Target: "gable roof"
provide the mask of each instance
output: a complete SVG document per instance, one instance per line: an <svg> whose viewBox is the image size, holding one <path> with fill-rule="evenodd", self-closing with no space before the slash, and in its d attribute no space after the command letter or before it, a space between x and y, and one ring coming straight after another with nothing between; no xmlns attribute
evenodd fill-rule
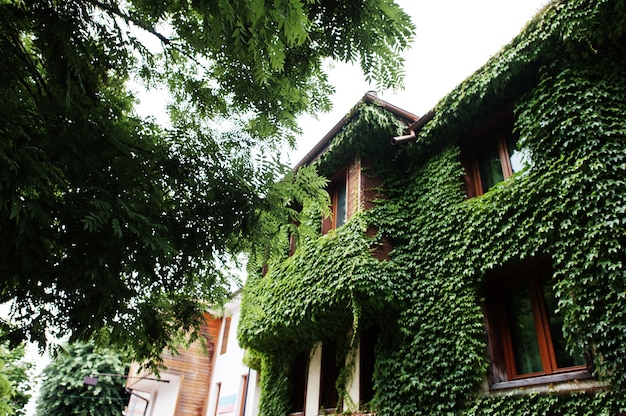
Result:
<svg viewBox="0 0 626 416"><path fill-rule="evenodd" d="M312 150L307 153L301 161L296 164L293 170L297 170L301 167L312 163L321 157L328 149L333 140L346 124L350 122L358 113L360 104L372 104L377 105L389 111L400 119L404 121L407 125L411 125L420 119L418 116L391 104L377 97L376 92L372 91L368 91L346 115L314 146Z"/></svg>

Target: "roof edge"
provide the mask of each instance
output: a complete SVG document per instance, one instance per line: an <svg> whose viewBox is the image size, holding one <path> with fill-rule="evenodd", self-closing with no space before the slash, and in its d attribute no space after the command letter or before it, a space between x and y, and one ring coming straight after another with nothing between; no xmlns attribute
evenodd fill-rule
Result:
<svg viewBox="0 0 626 416"><path fill-rule="evenodd" d="M375 91L368 91L346 115L312 148L295 166L292 170L296 171L303 166L312 163L324 153L332 140L339 132L355 115L358 110L359 104L365 104L374 103L380 106L396 115L409 121L411 126L421 119L416 115L400 108L378 97Z"/></svg>

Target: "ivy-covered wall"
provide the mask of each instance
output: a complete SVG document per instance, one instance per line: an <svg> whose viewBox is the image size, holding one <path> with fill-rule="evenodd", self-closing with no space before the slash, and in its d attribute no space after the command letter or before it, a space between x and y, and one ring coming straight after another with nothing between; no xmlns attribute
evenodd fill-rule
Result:
<svg viewBox="0 0 626 416"><path fill-rule="evenodd" d="M382 328L376 358L374 407L379 415L460 414L474 415L485 414L616 415L626 410L626 103L625 2L617 0L554 1L506 48L440 102L434 119L425 126L417 141L376 159L376 172L385 178L384 193L389 197L372 210L355 216L343 227L324 236L303 240L292 257L271 260L268 275L250 278L245 287L239 341L259 359L262 375L262 415L273 416L287 413L289 392L288 368L295 353L309 350L317 342L342 336L347 354L353 335L376 321ZM569 346L593 352L595 377L609 386L606 390L568 394L490 394L480 390L487 377L488 362L482 290L487 272L539 256L549 258L555 271L552 284L565 318L564 333ZM491 114L511 101L515 102L515 128L519 135L519 146L529 149L531 166L498 185L483 196L467 199L462 189L463 168L460 162L458 140ZM386 143L399 131L390 114L374 108L375 117L357 117L337 139L338 145L358 136L363 146L355 152L367 156L368 143ZM370 255L373 242L364 235L367 226L374 226L395 245L389 261L380 262ZM321 163L331 165L346 156L333 156L332 148Z"/></svg>

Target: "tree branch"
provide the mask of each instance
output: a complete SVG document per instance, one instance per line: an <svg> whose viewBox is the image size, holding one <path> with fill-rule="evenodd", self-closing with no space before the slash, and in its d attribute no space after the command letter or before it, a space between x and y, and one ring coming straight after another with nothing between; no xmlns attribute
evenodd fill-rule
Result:
<svg viewBox="0 0 626 416"><path fill-rule="evenodd" d="M142 22L119 9L116 5L107 4L99 0L83 0L88 3L122 19L127 25L137 27L151 34L156 37L165 45L179 52L183 56L184 56L206 71L209 72L207 67L195 57L177 45L170 39L152 27L146 25Z"/></svg>
<svg viewBox="0 0 626 416"><path fill-rule="evenodd" d="M118 7L110 4L107 4L97 0L86 0L86 2L91 4L103 10L124 20L128 25L132 25L137 27L153 35L159 39L163 44L179 49L175 46L169 38L157 31L152 27L147 26L135 18L127 14L122 12Z"/></svg>

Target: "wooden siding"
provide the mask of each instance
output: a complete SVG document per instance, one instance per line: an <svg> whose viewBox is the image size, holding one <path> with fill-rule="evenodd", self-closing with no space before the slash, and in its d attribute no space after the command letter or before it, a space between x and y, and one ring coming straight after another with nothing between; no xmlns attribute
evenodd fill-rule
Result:
<svg viewBox="0 0 626 416"><path fill-rule="evenodd" d="M363 160L361 163L360 185L362 190L360 195L361 199L360 202L364 209L367 210L372 209L375 205L375 201L386 197L379 191L383 181L377 173L372 163L367 160ZM389 254L392 249L391 244L384 236L378 246L374 247L373 256L379 260L384 260L389 258ZM375 228L371 227L367 231L367 235L374 236L379 231Z"/></svg>
<svg viewBox="0 0 626 416"><path fill-rule="evenodd" d="M361 164L359 158L348 166L347 173L347 193L348 197L347 210L347 217L349 218L357 212L360 208L359 206L361 190Z"/></svg>
<svg viewBox="0 0 626 416"><path fill-rule="evenodd" d="M362 160L357 158L343 170L331 179L328 190L333 202L336 185L342 181L346 181L346 192L348 196L347 205L347 216L349 218L361 209L369 210L374 207L375 201L385 197L380 192L380 187L383 179L378 176L372 163L367 160ZM392 246L388 240L383 237L379 245L373 248L373 254L377 259L382 260L388 259ZM325 218L322 222L322 234L326 233L334 227L332 218ZM366 232L370 236L374 236L377 232L376 228L371 228Z"/></svg>
<svg viewBox="0 0 626 416"><path fill-rule="evenodd" d="M168 373L179 375L181 381L175 415L180 416L205 416L207 409L210 383L215 361L217 341L219 336L221 325L221 318L206 315L207 324L202 328L202 333L207 339L206 346L202 346L200 342L195 342L186 349L180 349L178 356L164 353L162 357Z"/></svg>
<svg viewBox="0 0 626 416"><path fill-rule="evenodd" d="M372 163L366 159L361 162L361 173L360 177L361 183L361 203L364 209L368 210L374 207L376 200L384 197L379 191L380 186L382 185L382 179L377 174Z"/></svg>

